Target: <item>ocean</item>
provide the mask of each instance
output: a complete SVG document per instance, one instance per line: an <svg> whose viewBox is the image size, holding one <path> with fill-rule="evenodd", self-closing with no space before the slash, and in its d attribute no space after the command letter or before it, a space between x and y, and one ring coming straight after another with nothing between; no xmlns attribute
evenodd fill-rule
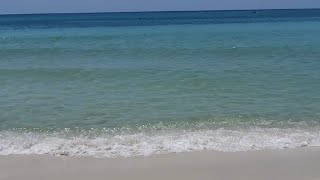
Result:
<svg viewBox="0 0 320 180"><path fill-rule="evenodd" d="M320 9L310 9L308 10L255 10L231 11L162 12L114 13L15 15L0 15L0 155L23 154L43 154L77 156L116 157L147 156L157 154L209 150L229 152L271 149L296 148L307 146L320 146Z"/></svg>

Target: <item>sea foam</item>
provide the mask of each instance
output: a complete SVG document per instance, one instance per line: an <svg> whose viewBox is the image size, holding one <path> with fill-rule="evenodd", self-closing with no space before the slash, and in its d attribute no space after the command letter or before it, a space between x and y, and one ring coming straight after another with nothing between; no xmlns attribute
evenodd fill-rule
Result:
<svg viewBox="0 0 320 180"><path fill-rule="evenodd" d="M54 132L11 131L2 131L0 134L0 155L23 154L23 155L36 154L67 155L72 156L116 157L147 156L155 154L171 153L186 152L204 150L211 150L227 152L248 151L266 149L274 149L293 148L305 146L320 146L320 132L317 128L306 130L308 129L286 128L288 129L272 128L262 128L257 127L245 129L228 129L224 128L200 130L183 130L181 129L152 132L141 131L135 132L115 132L111 133L106 131L93 132L85 131L76 133L67 129Z"/></svg>

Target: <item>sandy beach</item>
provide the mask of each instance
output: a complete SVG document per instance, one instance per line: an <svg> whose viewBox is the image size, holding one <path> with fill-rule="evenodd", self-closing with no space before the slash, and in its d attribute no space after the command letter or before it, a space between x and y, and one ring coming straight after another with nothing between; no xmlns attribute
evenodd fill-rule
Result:
<svg viewBox="0 0 320 180"><path fill-rule="evenodd" d="M93 180L98 179L111 179L115 180L128 179L136 180L141 179L182 179L186 180L199 179L234 179L241 180L260 179L302 180L315 180L320 179L320 148L302 148L298 149L275 150L246 152L236 152L232 153L222 152L197 152L159 155L148 157L116 158L111 159L107 158L73 157L59 157L42 155L28 156L18 155L0 156L0 179L4 180L8 179L41 180L45 179L50 180L64 179L75 180L89 179Z"/></svg>

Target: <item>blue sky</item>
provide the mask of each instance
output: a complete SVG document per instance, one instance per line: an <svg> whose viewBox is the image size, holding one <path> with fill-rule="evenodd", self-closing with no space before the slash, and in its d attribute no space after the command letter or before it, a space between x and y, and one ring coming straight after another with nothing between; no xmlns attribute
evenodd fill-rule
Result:
<svg viewBox="0 0 320 180"><path fill-rule="evenodd" d="M279 9L288 8L320 8L320 0L0 0L0 14L23 13L46 13L69 12L106 12L129 11L161 11L184 10L208 10L231 9L268 9L281 8Z"/></svg>

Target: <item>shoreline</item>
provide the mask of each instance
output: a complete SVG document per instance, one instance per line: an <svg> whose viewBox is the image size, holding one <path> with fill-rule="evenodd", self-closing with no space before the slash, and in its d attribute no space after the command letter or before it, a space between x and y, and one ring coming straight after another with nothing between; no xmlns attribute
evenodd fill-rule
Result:
<svg viewBox="0 0 320 180"><path fill-rule="evenodd" d="M234 179L241 180L260 179L268 179L309 180L320 179L320 148L314 147L302 147L304 148L273 150L266 150L239 152L228 152L202 151L183 153L176 153L147 156L143 156L124 158L101 158L45 155L0 155L0 179L14 179L37 180L46 179L50 180L65 179L73 180L92 179L111 179L115 180L130 179L134 180L145 179L182 179L186 180L197 179Z"/></svg>

